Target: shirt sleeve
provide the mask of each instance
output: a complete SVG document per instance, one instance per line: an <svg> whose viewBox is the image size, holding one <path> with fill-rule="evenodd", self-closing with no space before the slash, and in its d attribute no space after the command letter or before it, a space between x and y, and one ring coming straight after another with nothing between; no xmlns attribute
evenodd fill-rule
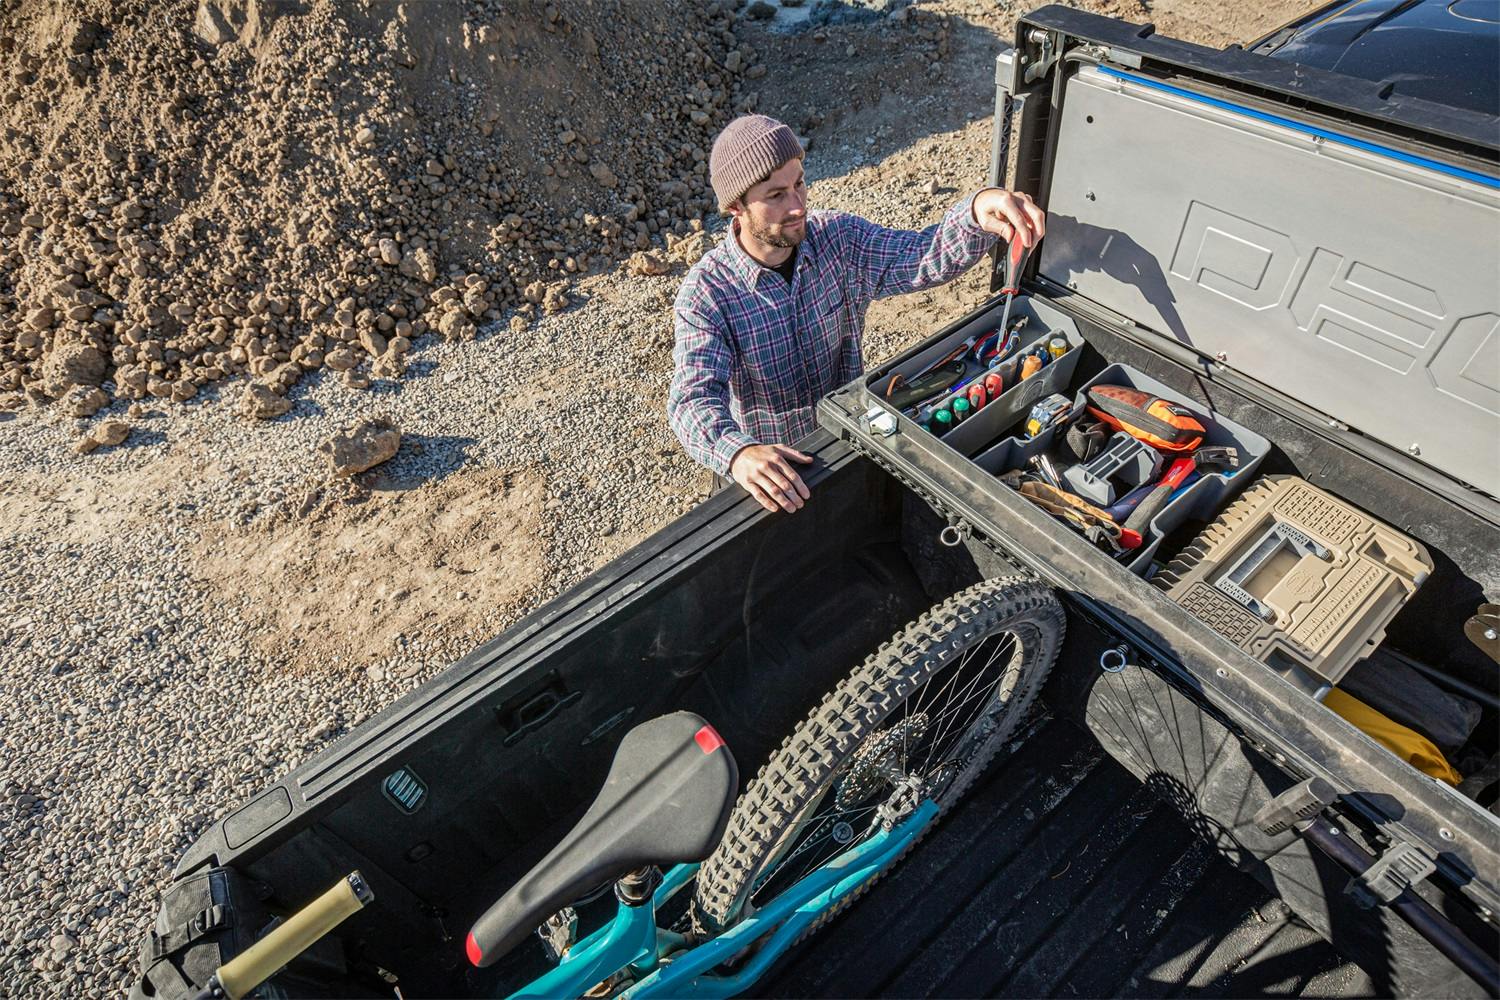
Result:
<svg viewBox="0 0 1500 1000"><path fill-rule="evenodd" d="M674 369L667 406L670 425L691 458L720 475L728 476L731 460L742 448L759 443L741 430L730 413L728 383L733 353L720 315L695 282L688 281L679 294L674 311L675 332L673 353Z"/></svg>
<svg viewBox="0 0 1500 1000"><path fill-rule="evenodd" d="M876 298L920 290L953 280L979 261L995 242L996 236L984 231L975 221L972 208L977 191L951 207L940 222L918 232L886 228L852 215L843 217L852 258L867 298Z"/></svg>

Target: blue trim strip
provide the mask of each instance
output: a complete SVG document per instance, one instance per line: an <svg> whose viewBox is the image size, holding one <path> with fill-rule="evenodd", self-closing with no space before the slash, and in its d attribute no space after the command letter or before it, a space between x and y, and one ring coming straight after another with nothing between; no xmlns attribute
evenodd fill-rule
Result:
<svg viewBox="0 0 1500 1000"><path fill-rule="evenodd" d="M1168 84L1101 66L1099 71L1109 76L1290 129L1297 132L1322 138L1326 140L1479 184L1491 188L1500 189L1500 179L1438 161L1315 127L1287 118L1262 112L1240 105L1210 97Z"/></svg>

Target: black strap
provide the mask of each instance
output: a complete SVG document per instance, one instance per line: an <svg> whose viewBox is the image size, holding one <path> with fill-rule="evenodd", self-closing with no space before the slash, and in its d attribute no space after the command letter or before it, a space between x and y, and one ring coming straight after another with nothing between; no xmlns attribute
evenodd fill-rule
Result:
<svg viewBox="0 0 1500 1000"><path fill-rule="evenodd" d="M233 926L233 915L230 907L220 904L214 904L200 911L186 922L163 935L153 929L151 935L151 960L154 962L166 956L177 954L208 934Z"/></svg>
<svg viewBox="0 0 1500 1000"><path fill-rule="evenodd" d="M163 958L154 959L143 972L142 979L149 983L155 996L173 998L187 998L196 996L199 990L198 986L190 981L174 962Z"/></svg>
<svg viewBox="0 0 1500 1000"><path fill-rule="evenodd" d="M1103 451L1105 443L1109 436L1109 429L1100 421L1091 417L1074 422L1066 431L1065 442L1069 449L1080 462L1087 462Z"/></svg>

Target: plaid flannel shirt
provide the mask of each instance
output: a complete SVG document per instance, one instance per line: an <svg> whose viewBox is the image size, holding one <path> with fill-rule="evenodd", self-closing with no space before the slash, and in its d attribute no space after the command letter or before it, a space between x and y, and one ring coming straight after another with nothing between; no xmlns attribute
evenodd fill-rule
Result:
<svg viewBox="0 0 1500 1000"><path fill-rule="evenodd" d="M847 213L810 211L791 284L744 252L732 230L690 270L675 301L674 374L667 403L671 427L693 459L726 477L735 453L753 444L796 442L816 427L815 406L820 398L863 373L863 324L869 303L876 298L920 290L950 281L976 263L995 241L973 220L973 194L952 207L941 222L918 232L888 229Z"/></svg>

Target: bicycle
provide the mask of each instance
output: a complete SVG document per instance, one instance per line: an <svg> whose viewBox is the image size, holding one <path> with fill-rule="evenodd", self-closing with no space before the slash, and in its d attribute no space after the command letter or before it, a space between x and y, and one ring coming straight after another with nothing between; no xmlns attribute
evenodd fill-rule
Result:
<svg viewBox="0 0 1500 1000"><path fill-rule="evenodd" d="M638 724L623 738L601 792L579 823L530 871L476 921L466 940L467 957L478 968L490 965L539 932L557 965L512 994L516 997L603 996L633 998L660 996L729 997L750 989L788 949L839 913L903 857L972 784L1020 724L1057 656L1065 630L1065 611L1048 587L1031 580L1006 578L978 583L932 608L888 641L834 688L775 752L737 802L738 768L722 737L700 717L683 711ZM574 940L576 913L570 903L613 881L618 904L613 919L580 940ZM679 929L658 925L658 914L691 883L694 892ZM257 943L260 966L273 971L296 951L277 953L269 940ZM350 890L337 886L329 894L347 901Z"/></svg>

